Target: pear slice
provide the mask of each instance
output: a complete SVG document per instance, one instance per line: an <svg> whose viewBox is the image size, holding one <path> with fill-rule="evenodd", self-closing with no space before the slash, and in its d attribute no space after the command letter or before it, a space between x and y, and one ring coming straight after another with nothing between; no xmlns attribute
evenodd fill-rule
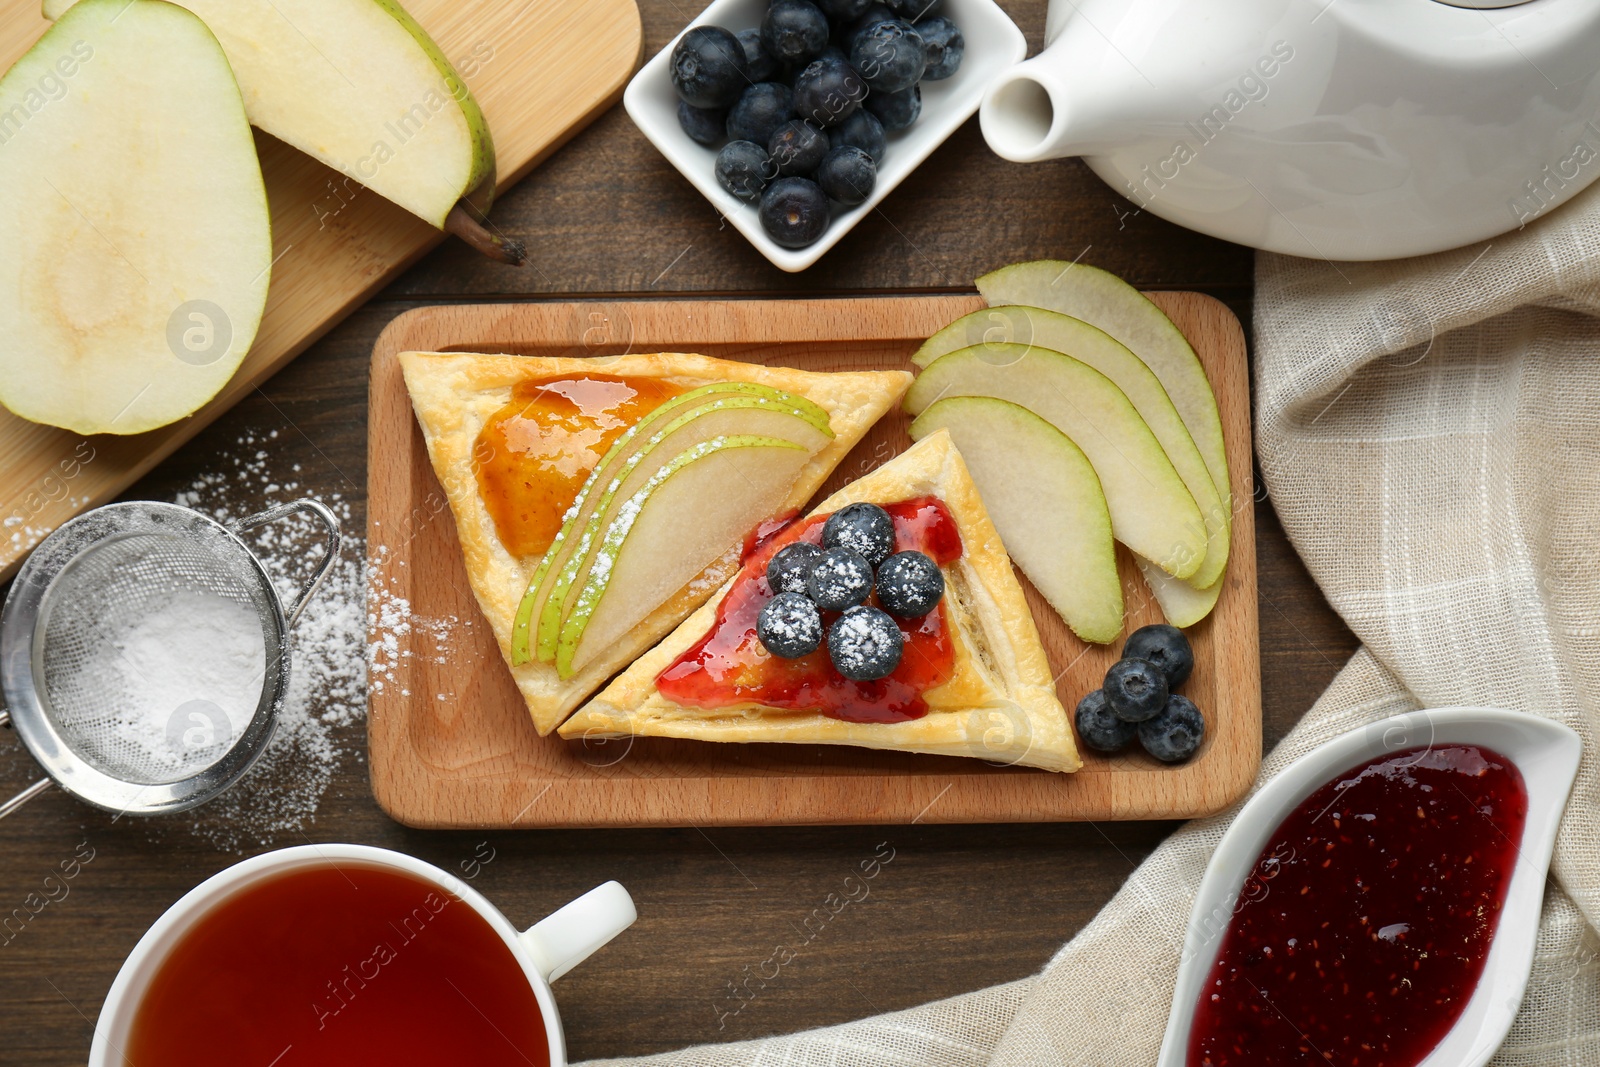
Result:
<svg viewBox="0 0 1600 1067"><path fill-rule="evenodd" d="M627 468L601 483L603 490L593 513L563 563L544 601L540 604L535 633L536 649L543 662L555 660L560 635L577 602L577 593L587 581L600 553L609 527L627 500L655 476L664 461L683 453L698 444L720 436L765 437L792 442L814 456L829 440L807 422L790 414L731 401L684 416L662 431L653 446L640 452ZM714 554L702 563L707 566L716 558Z"/></svg>
<svg viewBox="0 0 1600 1067"><path fill-rule="evenodd" d="M939 358L921 373L906 395L905 409L916 416L937 400L950 396L990 396L1020 405L1054 425L1087 455L1104 490L1116 539L1179 579L1190 577L1204 560L1206 545L1205 527L1198 507L1150 429L1121 390L1100 372L1062 353L1019 345L997 344L962 349Z"/></svg>
<svg viewBox="0 0 1600 1067"><path fill-rule="evenodd" d="M1121 278L1098 268L1079 263L1043 260L1010 265L978 278L975 286L991 305L1026 305L1055 311L1091 323L1125 345L1147 365L1162 384L1208 466L1217 494L1231 515L1231 491L1221 421L1211 384L1190 343L1160 308Z"/></svg>
<svg viewBox="0 0 1600 1067"><path fill-rule="evenodd" d="M812 402L766 386L724 390L709 386L664 403L619 438L586 481L535 574L513 624L513 663L527 662L532 622L538 620L531 638L540 661L553 661L564 614L570 609L569 592L586 571L609 521L613 501L626 499L654 474L663 456L672 456L719 434L769 435L802 443L812 455L833 438L826 414Z"/></svg>
<svg viewBox="0 0 1600 1067"><path fill-rule="evenodd" d="M493 194L495 159L492 139L480 107L439 47L395 0L175 0L203 20L221 44L239 84L251 123L333 168L440 229L448 228L493 257L519 262L521 250L488 234L474 216L486 211ZM44 0L43 16L54 20L73 6L73 0ZM455 206L466 197L472 212Z"/></svg>
<svg viewBox="0 0 1600 1067"><path fill-rule="evenodd" d="M1109 512L1101 485L1088 458L1066 435L1022 406L989 397L951 397L931 404L911 423L910 436L918 441L940 429L948 430L967 467L1007 552L1081 640L1104 644L1116 640L1123 628L1123 599Z"/></svg>
<svg viewBox="0 0 1600 1067"><path fill-rule="evenodd" d="M1220 499L1206 463L1157 376L1133 352L1103 331L1077 318L1023 305L984 309L960 318L933 336L912 357L913 362L925 367L941 356L967 346L1009 342L1051 349L1068 355L1096 369L1118 386L1127 396L1156 437L1196 503L1206 523L1206 556L1190 580L1199 587L1214 583L1225 569L1230 543L1229 513Z"/></svg>
<svg viewBox="0 0 1600 1067"><path fill-rule="evenodd" d="M1193 626L1209 615L1216 603L1225 582L1220 579L1207 588L1196 588L1192 583L1172 578L1147 560L1136 556L1136 561L1143 577L1169 623L1180 628Z"/></svg>
<svg viewBox="0 0 1600 1067"><path fill-rule="evenodd" d="M641 451L655 446L669 431L681 426L686 416L714 402L738 396L758 398L806 421L829 439L833 436L827 412L809 399L759 383L730 381L710 383L669 399L647 413L614 442L586 480L563 519L563 524L542 558L522 598L513 622L511 663L515 666L530 661L531 624L562 570L562 566L581 540L580 552L589 546L582 536L597 508L610 500L617 486L611 482L631 470L630 459L636 463ZM549 663L554 657L554 630L550 631L539 658Z"/></svg>
<svg viewBox="0 0 1600 1067"><path fill-rule="evenodd" d="M750 532L750 515L771 516L784 502L792 485L810 459L813 452L796 442L755 435L717 436L680 453L616 508L589 569L586 582L562 628L555 664L563 679L584 667L593 657L624 636L662 602Z"/></svg>
<svg viewBox="0 0 1600 1067"><path fill-rule="evenodd" d="M0 402L23 418L83 433L141 433L174 422L199 408L227 385L251 346L262 316L273 254L267 199L249 124L228 62L208 28L189 12L155 0L82 0L0 79L0 268Z"/></svg>

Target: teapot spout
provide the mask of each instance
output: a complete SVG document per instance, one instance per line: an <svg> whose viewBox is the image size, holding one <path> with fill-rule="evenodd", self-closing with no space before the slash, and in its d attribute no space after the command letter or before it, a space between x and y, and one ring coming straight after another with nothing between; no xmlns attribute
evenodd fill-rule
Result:
<svg viewBox="0 0 1600 1067"><path fill-rule="evenodd" d="M1101 86L1090 91L1070 85L1056 46L998 76L986 91L979 113L981 131L994 153L1012 162L1028 163L1070 156L1098 154L1119 139L1119 126L1126 137L1126 117L1104 113L1104 102L1117 99Z"/></svg>

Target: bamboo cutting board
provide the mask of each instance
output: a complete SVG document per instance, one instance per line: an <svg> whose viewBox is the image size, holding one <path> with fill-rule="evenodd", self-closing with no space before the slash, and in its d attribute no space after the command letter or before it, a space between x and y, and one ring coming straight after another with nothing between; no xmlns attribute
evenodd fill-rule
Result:
<svg viewBox="0 0 1600 1067"><path fill-rule="evenodd" d="M282 366L444 237L441 233L375 194L345 185L340 174L259 131L257 138L272 216L275 261L264 318L250 354L226 389L195 415L160 430L130 437L80 435L23 421L0 407L0 582L9 577L36 542L79 511L108 501ZM507 188L617 99L639 58L643 36L635 0L406 0L404 5L441 46L481 105L496 145L499 189ZM8 68L49 26L40 14L40 0L0 0L0 71Z"/></svg>
<svg viewBox="0 0 1600 1067"><path fill-rule="evenodd" d="M908 356L934 331L984 303L976 296L795 300L658 301L431 307L398 316L376 343L371 382L369 436L369 640L377 652L369 685L369 759L375 798L397 820L418 827L566 827L812 823L988 822L1192 817L1219 811L1249 788L1260 761L1261 715L1249 398L1243 333L1225 305L1196 293L1152 293L1197 349L1217 393L1226 437L1234 503L1233 547L1222 595L1212 616L1190 631L1197 666L1183 690L1206 714L1209 735L1200 753L1186 765L1167 767L1139 752L1106 757L1086 752L1084 769L1071 775L989 765L983 761L828 746L719 744L658 738L578 742L538 737L469 587L451 513L436 480L404 386L396 355L405 350L455 350L548 355L595 355L672 350L813 370L912 369ZM1121 649L1080 643L1024 578L1030 606L1057 675L1058 695L1069 710L1094 687ZM908 419L896 409L879 422L818 493L818 500L908 446ZM1122 556L1128 630L1162 618L1128 557Z"/></svg>

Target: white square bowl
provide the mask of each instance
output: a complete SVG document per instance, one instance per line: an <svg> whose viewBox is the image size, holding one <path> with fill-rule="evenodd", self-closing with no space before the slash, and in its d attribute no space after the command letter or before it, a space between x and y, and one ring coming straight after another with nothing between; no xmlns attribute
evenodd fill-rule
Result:
<svg viewBox="0 0 1600 1067"><path fill-rule="evenodd" d="M939 12L956 23L966 43L962 65L951 79L922 82L923 106L920 118L909 129L887 133L887 147L872 195L860 205L843 209L830 202L835 211L831 224L819 240L805 248L791 249L775 243L761 227L756 206L740 200L719 186L713 173L716 150L696 143L682 129L677 118L678 97L670 79L671 53L682 33L645 64L629 83L624 96L624 108L641 131L726 218L778 268L795 273L814 264L977 110L989 82L1026 56L1025 36L993 0L945 0ZM716 0L687 26L717 25L734 32L759 26L770 0Z"/></svg>

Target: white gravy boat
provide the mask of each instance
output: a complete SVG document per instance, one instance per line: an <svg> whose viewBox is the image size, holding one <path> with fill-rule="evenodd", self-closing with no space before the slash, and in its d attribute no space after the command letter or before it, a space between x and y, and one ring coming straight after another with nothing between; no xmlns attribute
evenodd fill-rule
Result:
<svg viewBox="0 0 1600 1067"><path fill-rule="evenodd" d="M1528 795L1527 814L1518 858L1479 982L1457 1022L1417 1067L1482 1067L1502 1043L1518 1010L1529 977L1548 868L1557 828L1577 771L1583 743L1567 726L1534 715L1487 708L1458 707L1421 711L1383 720L1343 735L1311 751L1283 770L1244 805L1216 849L1201 883L1187 931L1167 1028L1156 1067L1185 1067L1192 1021L1200 994L1246 881L1274 830L1313 792L1345 771L1391 752L1418 747L1467 744L1488 747L1510 760L1521 772Z"/></svg>

